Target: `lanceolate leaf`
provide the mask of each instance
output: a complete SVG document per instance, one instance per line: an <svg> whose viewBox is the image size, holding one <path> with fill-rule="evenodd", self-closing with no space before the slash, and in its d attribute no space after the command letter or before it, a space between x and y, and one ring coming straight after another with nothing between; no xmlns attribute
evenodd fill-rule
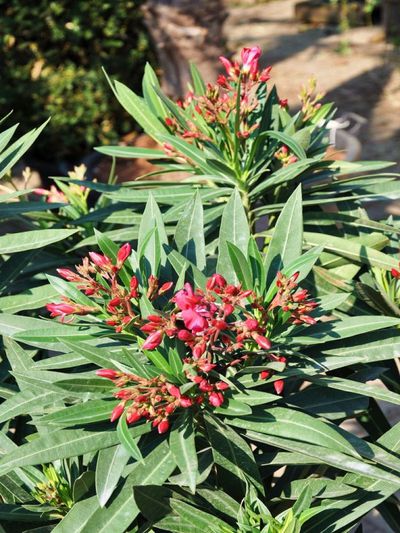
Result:
<svg viewBox="0 0 400 533"><path fill-rule="evenodd" d="M269 245L265 259L264 266L267 272L267 287L271 283L276 275L277 271L281 270L300 257L302 249L302 210L301 206L302 202L301 187L299 186L289 199L281 213L275 227L272 239Z"/></svg>
<svg viewBox="0 0 400 533"><path fill-rule="evenodd" d="M257 487L260 492L263 492L263 487L259 475L258 469L251 450L246 442L233 430L226 425L216 419L215 417L208 416L205 418L208 435L211 443L215 463L221 468L221 480L226 479L225 489L229 492L232 490L236 493L243 493L247 481L249 481Z"/></svg>
<svg viewBox="0 0 400 533"><path fill-rule="evenodd" d="M142 456L138 444L139 439L134 439L131 435L128 428L125 415L122 415L118 421L117 430L118 437L121 443L129 452L132 457L141 462Z"/></svg>
<svg viewBox="0 0 400 533"><path fill-rule="evenodd" d="M293 335L292 341L297 344L321 344L326 342L338 340L394 326L400 324L400 319L380 316L365 316L361 317L349 317L342 321L319 323L313 327L312 336L310 335L311 331L306 331L301 335Z"/></svg>
<svg viewBox="0 0 400 533"><path fill-rule="evenodd" d="M170 449L177 465L184 476L186 476L190 490L194 493L196 486L196 481L198 466L197 456L195 442L195 432L192 415L187 409L184 414L178 418L171 432L169 439Z"/></svg>
<svg viewBox="0 0 400 533"><path fill-rule="evenodd" d="M230 283L238 280L230 259L227 242L229 242L234 245L245 254L247 250L250 235L247 218L239 193L235 190L225 208L222 217L219 238L219 251L217 267L217 272L223 275Z"/></svg>
<svg viewBox="0 0 400 533"><path fill-rule="evenodd" d="M0 254L10 254L44 247L63 240L75 234L78 230L54 229L44 229L42 230L35 230L27 232L16 233L4 235L0 237Z"/></svg>
<svg viewBox="0 0 400 533"><path fill-rule="evenodd" d="M13 452L2 457L0 461L0 475L8 472L17 467L37 464L48 463L59 459L77 456L86 453L117 444L118 438L115 431L93 432L89 432L81 430L59 430L38 438L21 446Z"/></svg>
<svg viewBox="0 0 400 533"><path fill-rule="evenodd" d="M203 208L198 191L188 204L177 224L175 232L175 242L181 255L196 265L199 270L203 271L206 263L205 252L205 246L203 220Z"/></svg>
<svg viewBox="0 0 400 533"><path fill-rule="evenodd" d="M102 507L106 504L114 491L119 481L127 463L131 456L130 452L121 444L100 450L96 468L96 491L99 502Z"/></svg>

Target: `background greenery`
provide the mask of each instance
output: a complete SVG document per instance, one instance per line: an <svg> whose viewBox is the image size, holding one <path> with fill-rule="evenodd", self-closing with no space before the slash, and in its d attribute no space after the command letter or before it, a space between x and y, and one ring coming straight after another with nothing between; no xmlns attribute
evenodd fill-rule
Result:
<svg viewBox="0 0 400 533"><path fill-rule="evenodd" d="M93 0L89 2L70 2L66 0L27 2L20 0L0 0L0 71L1 75L0 106L3 115L14 108L14 120L21 122L26 131L51 116L51 123L34 147L34 155L46 158L56 151L58 159L79 157L94 145L114 141L132 129L132 123L116 101L101 71L101 66L111 73L118 73L118 78L125 81L132 87L138 88L142 78L145 61L152 57L140 7L144 0L116 0L108 2Z"/></svg>

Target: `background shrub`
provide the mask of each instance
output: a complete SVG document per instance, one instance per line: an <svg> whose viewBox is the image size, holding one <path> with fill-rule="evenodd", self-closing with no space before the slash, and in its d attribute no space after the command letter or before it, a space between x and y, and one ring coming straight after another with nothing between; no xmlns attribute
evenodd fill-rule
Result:
<svg viewBox="0 0 400 533"><path fill-rule="evenodd" d="M98 0L89 0L85 2L51 1L39 0L34 3L27 3L20 0L0 0L0 63L1 67L0 108L3 113L14 108L14 120L21 121L26 131L52 115L51 124L35 145L35 156L44 157L57 152L57 157L73 159L79 157L94 145L101 143L115 142L118 137L132 129L132 123L118 105L101 71L102 66L110 73L127 82L130 87L139 87L145 63L149 58L150 50L140 8L144 0L116 0L109 2Z"/></svg>

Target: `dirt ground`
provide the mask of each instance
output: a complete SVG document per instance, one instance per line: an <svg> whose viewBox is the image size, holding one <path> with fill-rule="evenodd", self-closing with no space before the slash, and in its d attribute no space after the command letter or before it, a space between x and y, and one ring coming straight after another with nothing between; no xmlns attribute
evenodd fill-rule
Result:
<svg viewBox="0 0 400 533"><path fill-rule="evenodd" d="M398 163L396 170L400 172L400 52L395 50L393 46L384 42L383 30L378 26L356 28L351 30L344 36L339 35L332 29L302 27L294 21L294 10L295 0L278 0L250 7L235 7L230 9L225 28L228 46L231 51L238 51L242 46L261 45L263 52L263 65L273 65L272 80L277 86L280 96L288 99L293 109L298 105L297 95L302 85L312 76L317 77L319 89L326 93L326 101L334 101L338 109L338 116L351 112L357 113L368 121L359 133L363 144L362 159L392 160ZM347 39L350 45L349 53L341 54L336 51L343 37Z"/></svg>

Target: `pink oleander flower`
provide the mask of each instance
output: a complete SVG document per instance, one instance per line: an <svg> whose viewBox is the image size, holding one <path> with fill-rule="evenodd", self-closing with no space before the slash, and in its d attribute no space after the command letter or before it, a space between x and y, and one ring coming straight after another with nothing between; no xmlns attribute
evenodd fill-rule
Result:
<svg viewBox="0 0 400 533"><path fill-rule="evenodd" d="M68 203L68 200L64 193L58 189L55 185L51 185L50 189L49 190L42 188L38 188L34 189L34 193L43 196L47 197L47 202L50 203Z"/></svg>
<svg viewBox="0 0 400 533"><path fill-rule="evenodd" d="M261 48L257 46L250 48L243 48L241 52L242 66L242 72L245 73L255 74L258 70L258 62L261 55Z"/></svg>

